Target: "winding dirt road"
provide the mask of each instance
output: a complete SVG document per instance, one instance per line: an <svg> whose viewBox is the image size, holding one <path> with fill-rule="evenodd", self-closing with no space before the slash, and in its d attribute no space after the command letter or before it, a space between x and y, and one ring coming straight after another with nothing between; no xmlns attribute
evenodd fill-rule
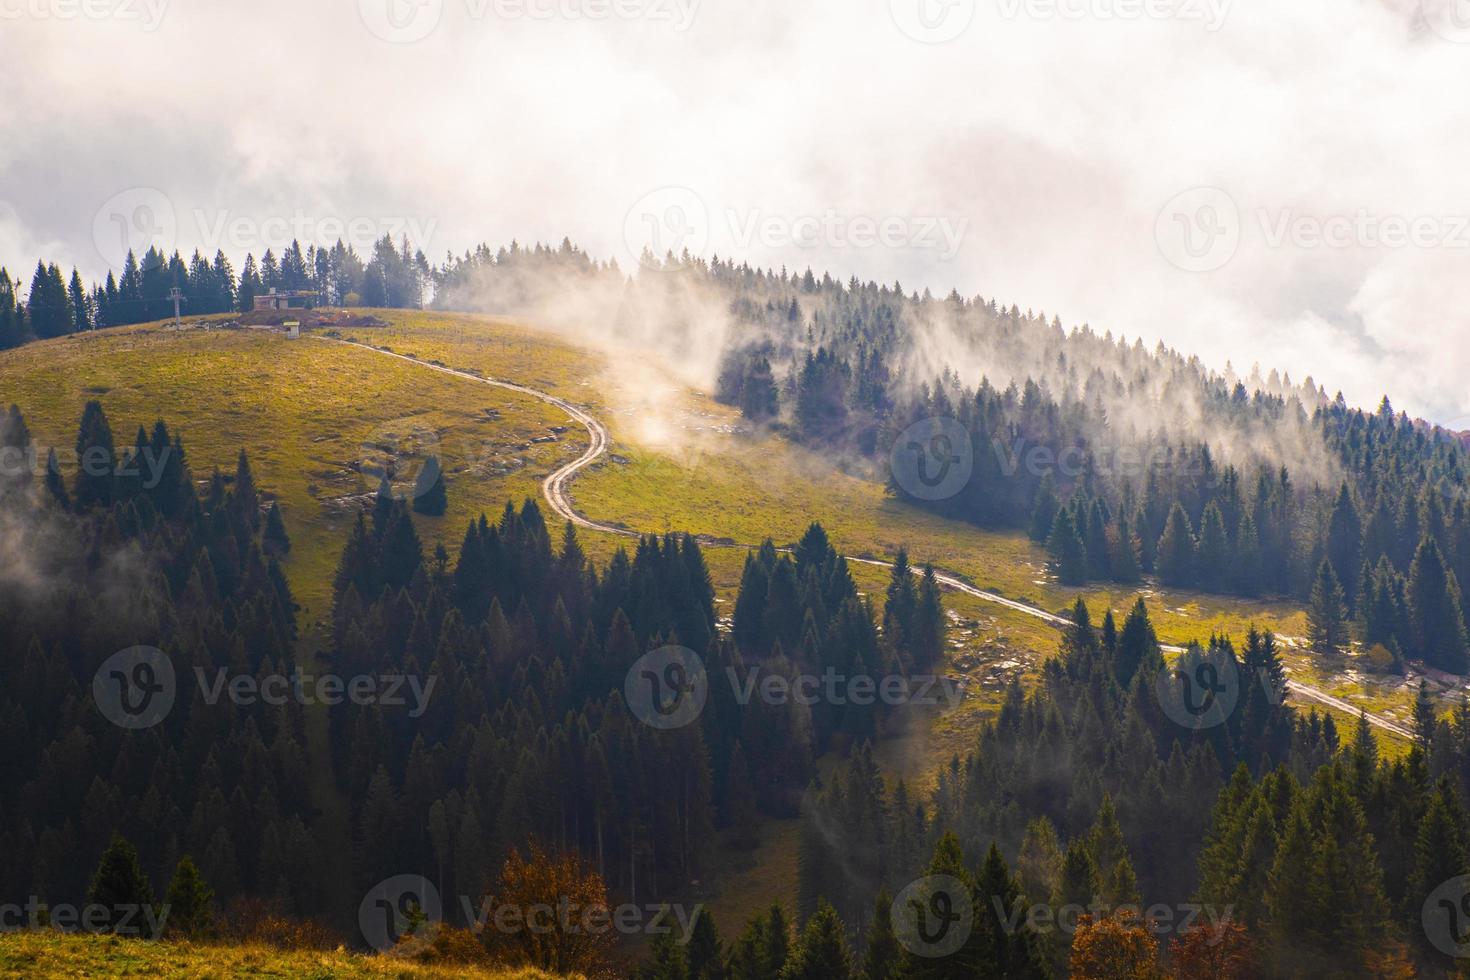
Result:
<svg viewBox="0 0 1470 980"><path fill-rule="evenodd" d="M581 528L628 537L637 537L639 532L589 519L579 513L573 505L569 491L570 484L577 474L604 454L610 445L610 437L605 426L591 414L560 398L534 388L446 367L358 342L310 335L314 339L360 348L383 356L396 358L426 369L533 397L558 408L587 430L590 444L580 456L556 470L543 481L542 489L548 504L559 516ZM1006 607L1063 628L1071 624L1069 619L974 586L952 574L935 569L937 582L946 588ZM1287 686L1290 693L1352 715L1359 713L1361 709L1320 689L1288 679ZM1388 719L1367 713L1367 721L1374 726L1397 736L1412 740L1415 733ZM847 557L848 562L890 569L891 563L874 559ZM704 539L708 546L736 548L753 547ZM1183 652L1182 646L1164 645L1166 652ZM915 563L914 574L922 574L920 563Z"/></svg>

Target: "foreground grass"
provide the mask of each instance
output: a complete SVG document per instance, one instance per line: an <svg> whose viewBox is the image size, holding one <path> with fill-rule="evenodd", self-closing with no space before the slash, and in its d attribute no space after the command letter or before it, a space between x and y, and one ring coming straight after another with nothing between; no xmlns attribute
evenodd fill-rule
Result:
<svg viewBox="0 0 1470 980"><path fill-rule="evenodd" d="M556 980L551 975L535 970L498 970L456 965L441 967L421 965L389 956L355 954L344 951L288 951L262 945L220 945L153 941L50 931L0 933L0 976L29 977L130 977L195 978L255 977L310 978L401 978L405 980L439 980L462 976L471 980Z"/></svg>

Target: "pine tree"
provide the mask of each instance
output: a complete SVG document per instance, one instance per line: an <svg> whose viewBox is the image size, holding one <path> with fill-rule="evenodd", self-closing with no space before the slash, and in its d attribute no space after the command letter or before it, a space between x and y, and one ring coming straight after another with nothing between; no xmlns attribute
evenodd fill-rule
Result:
<svg viewBox="0 0 1470 980"><path fill-rule="evenodd" d="M48 450L44 482L46 488L51 496L64 511L70 509L70 501L54 447Z"/></svg>
<svg viewBox="0 0 1470 980"><path fill-rule="evenodd" d="M1241 519L1232 555L1229 579L1230 590L1240 595L1253 596L1261 592L1264 578L1261 563L1261 553L1256 525L1250 514L1245 514Z"/></svg>
<svg viewBox="0 0 1470 980"><path fill-rule="evenodd" d="M1451 673L1464 674L1470 666L1470 658L1467 654L1467 639L1460 594L1453 572L1446 568L1439 547L1432 536L1426 535L1416 551L1409 576L1407 601L1411 632L1415 651L1430 665Z"/></svg>
<svg viewBox="0 0 1470 980"><path fill-rule="evenodd" d="M117 468L117 461L112 432L101 403L91 399L84 408L76 443L78 467L73 494L77 509L84 510L96 506L109 506L113 499Z"/></svg>
<svg viewBox="0 0 1470 980"><path fill-rule="evenodd" d="M1346 607L1350 616L1355 613L1357 597L1354 585L1360 564L1363 533L1361 522L1346 481L1340 488L1329 519L1326 543L1326 560L1331 563L1337 579L1343 588Z"/></svg>
<svg viewBox="0 0 1470 980"><path fill-rule="evenodd" d="M910 640L910 654L913 667L918 670L928 670L938 664L943 655L946 633L946 624L940 589L933 566L926 564L922 577L912 626L913 634Z"/></svg>
<svg viewBox="0 0 1470 980"><path fill-rule="evenodd" d="M687 975L688 980L724 980L724 953L712 915L707 909L700 909L696 915L694 924L686 945Z"/></svg>
<svg viewBox="0 0 1470 980"><path fill-rule="evenodd" d="M72 328L73 332L81 332L91 329L91 323L90 302L78 270L74 266L68 288L69 303L73 317Z"/></svg>
<svg viewBox="0 0 1470 980"><path fill-rule="evenodd" d="M1448 778L1442 778L1438 783L1419 824L1414 844L1413 865L1404 905L1406 916L1412 921L1417 920L1429 894L1443 883L1470 872L1470 843L1467 839L1466 814L1457 794Z"/></svg>
<svg viewBox="0 0 1470 980"><path fill-rule="evenodd" d="M1116 527L1116 534L1111 550L1111 580L1125 584L1135 584L1141 580L1141 570L1138 554L1138 542L1131 530L1126 515L1120 513Z"/></svg>
<svg viewBox="0 0 1470 980"><path fill-rule="evenodd" d="M779 414L779 395L769 361L764 357L760 357L751 364L743 385L740 404L742 415L755 422L760 423L773 419Z"/></svg>
<svg viewBox="0 0 1470 980"><path fill-rule="evenodd" d="M975 911L974 936L969 944L978 948L985 975L1009 978L1043 978L1049 973L1038 938L1028 927L1010 928L1008 924L1011 920L1022 921L1025 913L1025 899L1020 887L1009 871L996 845L993 841L976 877L972 905Z"/></svg>
<svg viewBox="0 0 1470 980"><path fill-rule="evenodd" d="M818 904L815 914L808 920L789 958L779 974L780 980L844 980L852 975L851 960L842 923L831 905L823 898Z"/></svg>
<svg viewBox="0 0 1470 980"><path fill-rule="evenodd" d="M1288 814L1270 874L1265 899L1273 931L1279 939L1284 939L1289 943L1299 936L1305 936L1318 926L1317 915L1329 912L1320 906L1318 886L1313 882L1313 835L1304 803L1296 801Z"/></svg>
<svg viewBox="0 0 1470 980"><path fill-rule="evenodd" d="M264 529L261 540L262 548L266 555L273 557L281 557L288 553L291 547L291 542L286 531L278 502L273 501L268 511Z"/></svg>
<svg viewBox="0 0 1470 980"><path fill-rule="evenodd" d="M1033 499L1028 533L1031 540L1041 544L1048 541L1051 534L1053 522L1057 514L1059 505L1055 491L1055 481L1049 468L1044 474Z"/></svg>
<svg viewBox="0 0 1470 980"><path fill-rule="evenodd" d="M1062 584L1077 585L1086 581L1087 571L1087 553L1074 521L1072 509L1064 507L1056 515L1047 545L1050 569Z"/></svg>
<svg viewBox="0 0 1470 980"><path fill-rule="evenodd" d="M1433 740L1437 723L1435 704L1429 695L1426 682L1421 678L1413 708L1413 719L1416 738L1421 749L1427 753Z"/></svg>
<svg viewBox="0 0 1470 980"><path fill-rule="evenodd" d="M434 455L430 455L425 461L417 476L413 492L413 510L418 513L433 516L442 516L447 508L447 497L444 477L439 459Z"/></svg>
<svg viewBox="0 0 1470 980"><path fill-rule="evenodd" d="M212 932L214 892L205 883L195 862L187 855L180 859L166 893L166 900L168 912L167 927L170 934L193 939L207 938Z"/></svg>
<svg viewBox="0 0 1470 980"><path fill-rule="evenodd" d="M1345 607L1342 590L1331 563L1324 559L1320 565L1315 579L1307 612L1308 619L1307 636L1311 649L1318 653L1336 655L1343 652L1348 642L1347 611Z"/></svg>
<svg viewBox="0 0 1470 980"><path fill-rule="evenodd" d="M1221 591L1228 582L1229 565L1228 546L1223 518L1218 505L1212 501L1205 509L1201 522L1195 568L1198 586L1205 591Z"/></svg>
<svg viewBox="0 0 1470 980"><path fill-rule="evenodd" d="M1156 562L1158 575L1165 585L1177 587L1191 587L1195 581L1195 542L1189 520L1182 506L1176 502L1169 513L1165 529L1159 540Z"/></svg>
<svg viewBox="0 0 1470 980"><path fill-rule="evenodd" d="M892 914L892 897L886 888L879 889L866 935L866 946L857 980L901 980L902 951L893 927Z"/></svg>
<svg viewBox="0 0 1470 980"><path fill-rule="evenodd" d="M1107 527L1107 520L1100 500L1094 500L1092 506L1088 508L1085 526L1084 542L1087 564L1088 578L1102 580L1110 577L1112 563L1108 548ZM1077 520L1080 526L1082 522L1082 509L1079 505Z"/></svg>
<svg viewBox="0 0 1470 980"><path fill-rule="evenodd" d="M690 980L691 976L685 947L677 943L672 932L665 932L656 936L650 947L649 962L637 973L637 980Z"/></svg>
<svg viewBox="0 0 1470 980"><path fill-rule="evenodd" d="M142 871L135 848L118 834L114 833L89 884L86 895L86 904L102 906L113 918L120 918L129 913L140 913L143 908L154 903L153 889Z"/></svg>

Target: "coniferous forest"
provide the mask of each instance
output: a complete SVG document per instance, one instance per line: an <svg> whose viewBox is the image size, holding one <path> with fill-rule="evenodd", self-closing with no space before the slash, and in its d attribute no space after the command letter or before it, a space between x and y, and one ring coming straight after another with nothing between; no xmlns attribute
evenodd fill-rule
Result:
<svg viewBox="0 0 1470 980"><path fill-rule="evenodd" d="M0 514L8 559L0 581L0 721L9 747L0 784L0 905L43 927L66 907L170 909L155 936L405 949L432 962L481 961L656 980L962 977L1436 976L1454 970L1463 938L1452 884L1470 873L1470 703L1442 717L1421 690L1407 751L1384 752L1373 729L1288 703L1279 639L1267 632L1203 637L1179 653L1161 645L1143 598L1123 616L1078 601L1034 688L1013 681L977 739L922 786L886 775L877 759L914 724L913 705L876 698L771 696L826 676L941 681L950 622L936 571L897 555L883 596L863 594L818 519L797 542L750 549L737 590L722 613L699 538L648 534L604 563L589 559L576 530L525 499L467 524L457 548L425 547L414 506L384 482L340 542L323 645L306 653L281 560L292 548L278 508L242 450L232 471L195 474L173 421L114 435L103 401L88 402L77 424L75 468L39 454L20 406L0 422L0 452L35 465L2 468ZM1308 381L1207 371L1198 361L980 299L906 294L903 288L669 257L633 279L570 246L478 250L436 268L386 239L366 265L347 249L291 249L235 276L228 261L150 257L91 291L42 263L25 304L0 274L0 335L14 342L158 317L168 289L183 282L194 313L246 309L259 288L313 289L325 303L533 312L551 291L581 289L610 303L619 331L658 331L677 350L711 308L725 319L716 397L740 410L754 439L777 433L832 454L903 501L952 519L1029 534L1063 585L1100 581L1296 601L1306 606L1310 650L1333 655L1355 644L1387 671L1415 664L1466 674L1470 525L1466 447L1453 435L1392 410L1358 411ZM744 921L714 921L703 882L732 856L747 862L795 820L797 895ZM562 926L547 936L485 923L486 909L566 904L633 906L641 922L696 911L683 930L634 929L640 944ZM945 448L972 471L953 494L918 493L894 460L933 433L933 419L959 424ZM1180 709L1161 693L1178 677L1209 685L1239 677L1222 714ZM925 359L940 332L954 338L941 365ZM419 884L385 901L384 886L406 877ZM695 694L695 715L669 720Z"/></svg>

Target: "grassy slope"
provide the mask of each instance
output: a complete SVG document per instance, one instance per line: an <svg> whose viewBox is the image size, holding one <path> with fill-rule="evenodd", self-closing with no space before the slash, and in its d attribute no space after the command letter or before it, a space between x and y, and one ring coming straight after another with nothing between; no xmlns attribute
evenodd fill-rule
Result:
<svg viewBox="0 0 1470 980"><path fill-rule="evenodd" d="M31 345L0 355L0 388L6 400L21 405L37 444L57 447L65 468L84 402L93 397L103 401L118 444L130 444L137 427L161 418L181 431L195 479L205 480L216 465L232 474L236 455L242 446L251 458L258 484L278 497L294 547L284 563L306 623L326 613L332 574L354 512L343 498L372 491L376 484L351 468L361 460L382 460L382 448L397 439L413 450L432 445L420 432L438 432L438 450L453 487L447 515L417 521L429 548L441 537L453 551L468 521L485 509L496 514L507 499L539 494L539 479L576 449L567 441L520 448L566 418L535 399L461 381L401 362L317 341L289 341L256 331L223 330L172 332L151 328L131 328Z"/></svg>
<svg viewBox="0 0 1470 980"><path fill-rule="evenodd" d="M405 980L447 980L456 976L476 980L553 980L552 976L535 970L488 970L469 967L437 968L413 964L393 957L352 954L342 951L284 951L265 946L202 945L53 932L0 933L0 975L20 977L100 977L220 978L246 976L266 978L401 978Z"/></svg>

